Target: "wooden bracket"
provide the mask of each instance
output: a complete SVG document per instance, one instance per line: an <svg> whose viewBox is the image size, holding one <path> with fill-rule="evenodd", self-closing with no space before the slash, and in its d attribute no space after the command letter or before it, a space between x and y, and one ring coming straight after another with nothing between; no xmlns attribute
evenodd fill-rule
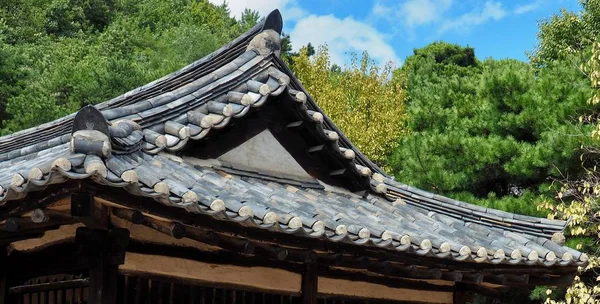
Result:
<svg viewBox="0 0 600 304"><path fill-rule="evenodd" d="M93 228L106 229L110 229L109 212L109 207L98 202L96 202L92 194L85 192L74 192L71 196L71 215L75 217L89 227Z"/></svg>
<svg viewBox="0 0 600 304"><path fill-rule="evenodd" d="M92 195L88 193L82 192L75 192L71 194L71 215L79 217L91 217L93 214L94 201Z"/></svg>

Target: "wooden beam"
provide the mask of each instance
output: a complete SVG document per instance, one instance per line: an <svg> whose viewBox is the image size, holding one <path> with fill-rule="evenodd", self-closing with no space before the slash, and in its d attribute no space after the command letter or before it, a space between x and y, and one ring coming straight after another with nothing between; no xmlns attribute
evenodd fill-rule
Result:
<svg viewBox="0 0 600 304"><path fill-rule="evenodd" d="M88 260L80 254L78 246L73 243L66 243L53 246L40 251L26 252L12 251L10 257L11 264L20 266L17 271L11 273L11 279L17 280L40 276L50 275L58 273L67 273L73 271L79 271L88 268ZM47 262L51 256L52 263Z"/></svg>
<svg viewBox="0 0 600 304"><path fill-rule="evenodd" d="M417 290L406 288L392 288L385 285L376 284L365 282L348 280L347 278L334 279L326 277L320 277L318 283L318 288L320 297L324 296L343 297L356 297L364 299L376 299L396 301L404 301L400 303L437 303L435 304L445 303L450 304L453 300L453 293L450 291L432 291L424 292L421 290Z"/></svg>
<svg viewBox="0 0 600 304"><path fill-rule="evenodd" d="M81 182L80 180L71 180L67 182L48 186L44 191L35 191L29 192L25 198L9 201L0 207L0 222L11 217L18 217L27 212L32 211L37 208L41 208L53 203L69 197L72 191L76 191L80 188Z"/></svg>
<svg viewBox="0 0 600 304"><path fill-rule="evenodd" d="M318 278L317 267L316 263L312 261L305 263L305 269L302 275L301 292L302 304L317 304L318 286Z"/></svg>
<svg viewBox="0 0 600 304"><path fill-rule="evenodd" d="M454 283L436 280L430 280L408 279L384 276L378 274L365 271L354 271L343 269L328 267L319 267L319 277L323 277L343 279L354 281L359 281L382 285L392 288L398 288L428 291L445 291L450 292L454 290Z"/></svg>
<svg viewBox="0 0 600 304"><path fill-rule="evenodd" d="M120 271L125 274L129 274L140 276L156 275L161 276L176 277L187 285L204 285L207 283L217 283L232 286L242 286L269 291L273 291L296 294L300 293L301 283L301 275L290 271L264 266L251 266L243 267L231 265L210 263L170 256L166 256L154 254L143 254L128 252L126 256L125 263L119 267Z"/></svg>
<svg viewBox="0 0 600 304"><path fill-rule="evenodd" d="M0 224L0 236L17 235L16 233L25 233L33 231L41 231L55 229L61 225L72 224L76 222L74 218L66 214L50 210L45 210L37 209L28 217L12 217L7 219L4 224Z"/></svg>

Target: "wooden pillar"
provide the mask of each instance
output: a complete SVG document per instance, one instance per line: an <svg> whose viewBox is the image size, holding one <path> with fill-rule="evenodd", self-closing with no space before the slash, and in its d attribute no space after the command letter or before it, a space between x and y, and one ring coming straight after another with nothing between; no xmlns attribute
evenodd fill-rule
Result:
<svg viewBox="0 0 600 304"><path fill-rule="evenodd" d="M318 286L318 279L317 266L315 262L310 261L310 262L305 263L305 269L302 275L302 283L301 290L302 304L317 304Z"/></svg>
<svg viewBox="0 0 600 304"><path fill-rule="evenodd" d="M8 303L8 294L9 284L7 283L8 277L8 255L7 246L0 245L0 304L4 304Z"/></svg>
<svg viewBox="0 0 600 304"><path fill-rule="evenodd" d="M118 266L124 263L125 252L129 241L129 231L125 229L115 228L110 230L92 229L85 227L79 227L76 233L76 240L80 247L83 254L88 257L89 265L89 304L111 304L116 302L118 274Z"/></svg>
<svg viewBox="0 0 600 304"><path fill-rule="evenodd" d="M456 304L465 304L467 303L469 299L469 295L463 283L457 283L456 282L455 287L453 294L453 303Z"/></svg>

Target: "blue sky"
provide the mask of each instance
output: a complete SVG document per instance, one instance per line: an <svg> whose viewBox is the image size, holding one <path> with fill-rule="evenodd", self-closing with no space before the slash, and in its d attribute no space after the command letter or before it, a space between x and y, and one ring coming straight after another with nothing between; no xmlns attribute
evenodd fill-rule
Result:
<svg viewBox="0 0 600 304"><path fill-rule="evenodd" d="M225 0L229 5L233 16L239 16L245 7L255 10L264 16L277 7L282 12L285 32L290 34L294 50L310 42L314 45L327 44L333 61L337 63L346 63L350 52L361 52L366 49L372 57L380 63L393 61L398 67L407 56L411 55L414 48L420 48L432 42L440 40L474 47L477 56L481 59L492 57L497 59L512 58L527 61L526 51L532 51L535 47L538 22L558 12L562 8L572 11L577 11L581 8L576 0L374 0ZM223 0L210 0L215 3L223 3Z"/></svg>

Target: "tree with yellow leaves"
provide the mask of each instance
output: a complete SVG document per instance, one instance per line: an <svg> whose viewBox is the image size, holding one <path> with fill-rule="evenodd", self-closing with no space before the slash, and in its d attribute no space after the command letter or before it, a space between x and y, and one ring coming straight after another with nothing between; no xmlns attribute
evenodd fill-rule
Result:
<svg viewBox="0 0 600 304"><path fill-rule="evenodd" d="M404 105L406 96L399 83L392 80L393 65L389 63L382 68L376 65L365 51L360 59L353 54L350 65L342 69L331 63L327 47L321 45L314 55L310 56L305 48L300 50L299 55L292 57L294 72L315 101L357 147L362 152L373 161L385 168L386 156L390 154L397 145L397 140L404 132L404 120L405 116Z"/></svg>
<svg viewBox="0 0 600 304"><path fill-rule="evenodd" d="M599 113L580 117L582 123L595 125L590 135L594 140L593 144L582 147L584 152L581 157L582 165L585 169L585 175L573 179L562 181L562 186L558 196L561 203L546 202L539 207L549 209L551 218L569 219L568 230L572 239L572 245L578 249L591 253L589 263L585 269L580 269L581 273L575 280L573 284L566 292L564 300L559 301L548 298L545 303L600 303L600 276L597 272L600 262L600 249L598 245L600 241L600 172L598 166L600 162L600 118ZM581 67L581 71L589 76L592 88L596 90L593 96L587 101L593 105L600 105L600 42L596 42L592 47L592 51L589 61ZM554 292L550 289L545 293L549 296Z"/></svg>

